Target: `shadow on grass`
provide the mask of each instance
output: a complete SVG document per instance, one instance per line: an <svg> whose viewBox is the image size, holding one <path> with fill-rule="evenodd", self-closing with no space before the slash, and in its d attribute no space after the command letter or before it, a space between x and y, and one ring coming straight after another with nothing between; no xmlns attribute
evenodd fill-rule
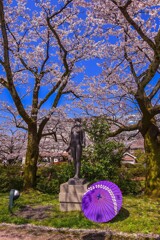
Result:
<svg viewBox="0 0 160 240"><path fill-rule="evenodd" d="M115 222L123 221L128 218L130 214L128 210L122 207L120 211L116 217L110 221L110 223Z"/></svg>
<svg viewBox="0 0 160 240"><path fill-rule="evenodd" d="M14 216L26 218L24 219L28 219L41 220L48 218L50 214L50 213L53 209L53 207L51 206L42 206L34 207L34 208L28 205L24 206L21 206L20 210L15 213L17 214L14 214Z"/></svg>
<svg viewBox="0 0 160 240"><path fill-rule="evenodd" d="M87 234L82 237L82 240L104 240L106 239L106 235L105 232L101 232L99 233L91 233ZM130 215L128 210L124 208L121 208L120 212L119 213L115 218L110 221L110 223L118 222L119 221L123 221L129 217L129 215Z"/></svg>

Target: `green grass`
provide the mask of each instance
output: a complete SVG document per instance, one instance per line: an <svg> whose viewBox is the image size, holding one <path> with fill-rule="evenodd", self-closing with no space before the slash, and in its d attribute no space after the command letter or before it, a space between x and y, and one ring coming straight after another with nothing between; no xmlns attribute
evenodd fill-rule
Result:
<svg viewBox="0 0 160 240"><path fill-rule="evenodd" d="M0 222L20 224L32 223L30 224L49 226L59 228L70 228L95 229L107 229L131 233L151 233L160 234L160 225L158 224L160 221L160 199L152 199L145 196L133 197L135 196L123 196L123 207L119 213L111 222L100 224L92 222L85 218L81 212L60 212L59 207L58 196L46 194L43 194L37 191L30 191L32 192L24 193L26 192L21 193L20 198L16 200L13 209L13 216L8 210L9 195L0 193ZM34 208L42 206L51 206L52 209L48 209L48 216L44 218L38 220L33 217L28 218L23 216L18 212L27 206Z"/></svg>

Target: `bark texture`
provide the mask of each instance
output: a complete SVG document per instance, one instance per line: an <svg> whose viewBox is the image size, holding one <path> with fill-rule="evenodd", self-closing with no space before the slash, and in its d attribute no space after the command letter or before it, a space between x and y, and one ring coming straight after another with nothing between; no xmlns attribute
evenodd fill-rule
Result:
<svg viewBox="0 0 160 240"><path fill-rule="evenodd" d="M26 156L25 164L24 175L24 188L26 189L31 188L35 188L36 186L36 178L37 168L37 164L39 153L39 142L38 140L36 128L33 128L28 131L28 140Z"/></svg>
<svg viewBox="0 0 160 240"><path fill-rule="evenodd" d="M156 197L160 197L160 148L159 135L155 135L157 131L155 129L151 128L150 129L147 133L146 133L144 138L146 155L147 155L146 172L145 194L151 195Z"/></svg>

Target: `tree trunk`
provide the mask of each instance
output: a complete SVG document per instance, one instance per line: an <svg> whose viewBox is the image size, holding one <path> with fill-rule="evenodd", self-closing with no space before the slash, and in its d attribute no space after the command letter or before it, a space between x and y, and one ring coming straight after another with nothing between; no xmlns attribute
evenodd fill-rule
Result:
<svg viewBox="0 0 160 240"><path fill-rule="evenodd" d="M36 178L37 168L37 164L39 153L39 143L37 135L37 131L36 127L35 127L28 130L28 141L26 155L25 165L24 172L24 189L35 188L36 184Z"/></svg>
<svg viewBox="0 0 160 240"><path fill-rule="evenodd" d="M144 137L145 149L147 157L146 168L146 177L145 192L147 195L151 195L156 197L160 197L160 141L157 140L159 140L158 131L156 135L155 133L156 133L152 127L149 132L148 130Z"/></svg>

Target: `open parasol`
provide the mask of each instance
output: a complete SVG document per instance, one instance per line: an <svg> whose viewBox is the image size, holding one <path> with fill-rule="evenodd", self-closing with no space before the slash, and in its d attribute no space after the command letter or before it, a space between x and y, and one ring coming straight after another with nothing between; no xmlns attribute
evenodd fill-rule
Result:
<svg viewBox="0 0 160 240"><path fill-rule="evenodd" d="M122 194L119 188L115 183L108 181L100 181L91 185L83 196L82 201L82 210L85 216L90 220L96 222L107 222L114 218L118 213L121 208L122 204Z"/></svg>

